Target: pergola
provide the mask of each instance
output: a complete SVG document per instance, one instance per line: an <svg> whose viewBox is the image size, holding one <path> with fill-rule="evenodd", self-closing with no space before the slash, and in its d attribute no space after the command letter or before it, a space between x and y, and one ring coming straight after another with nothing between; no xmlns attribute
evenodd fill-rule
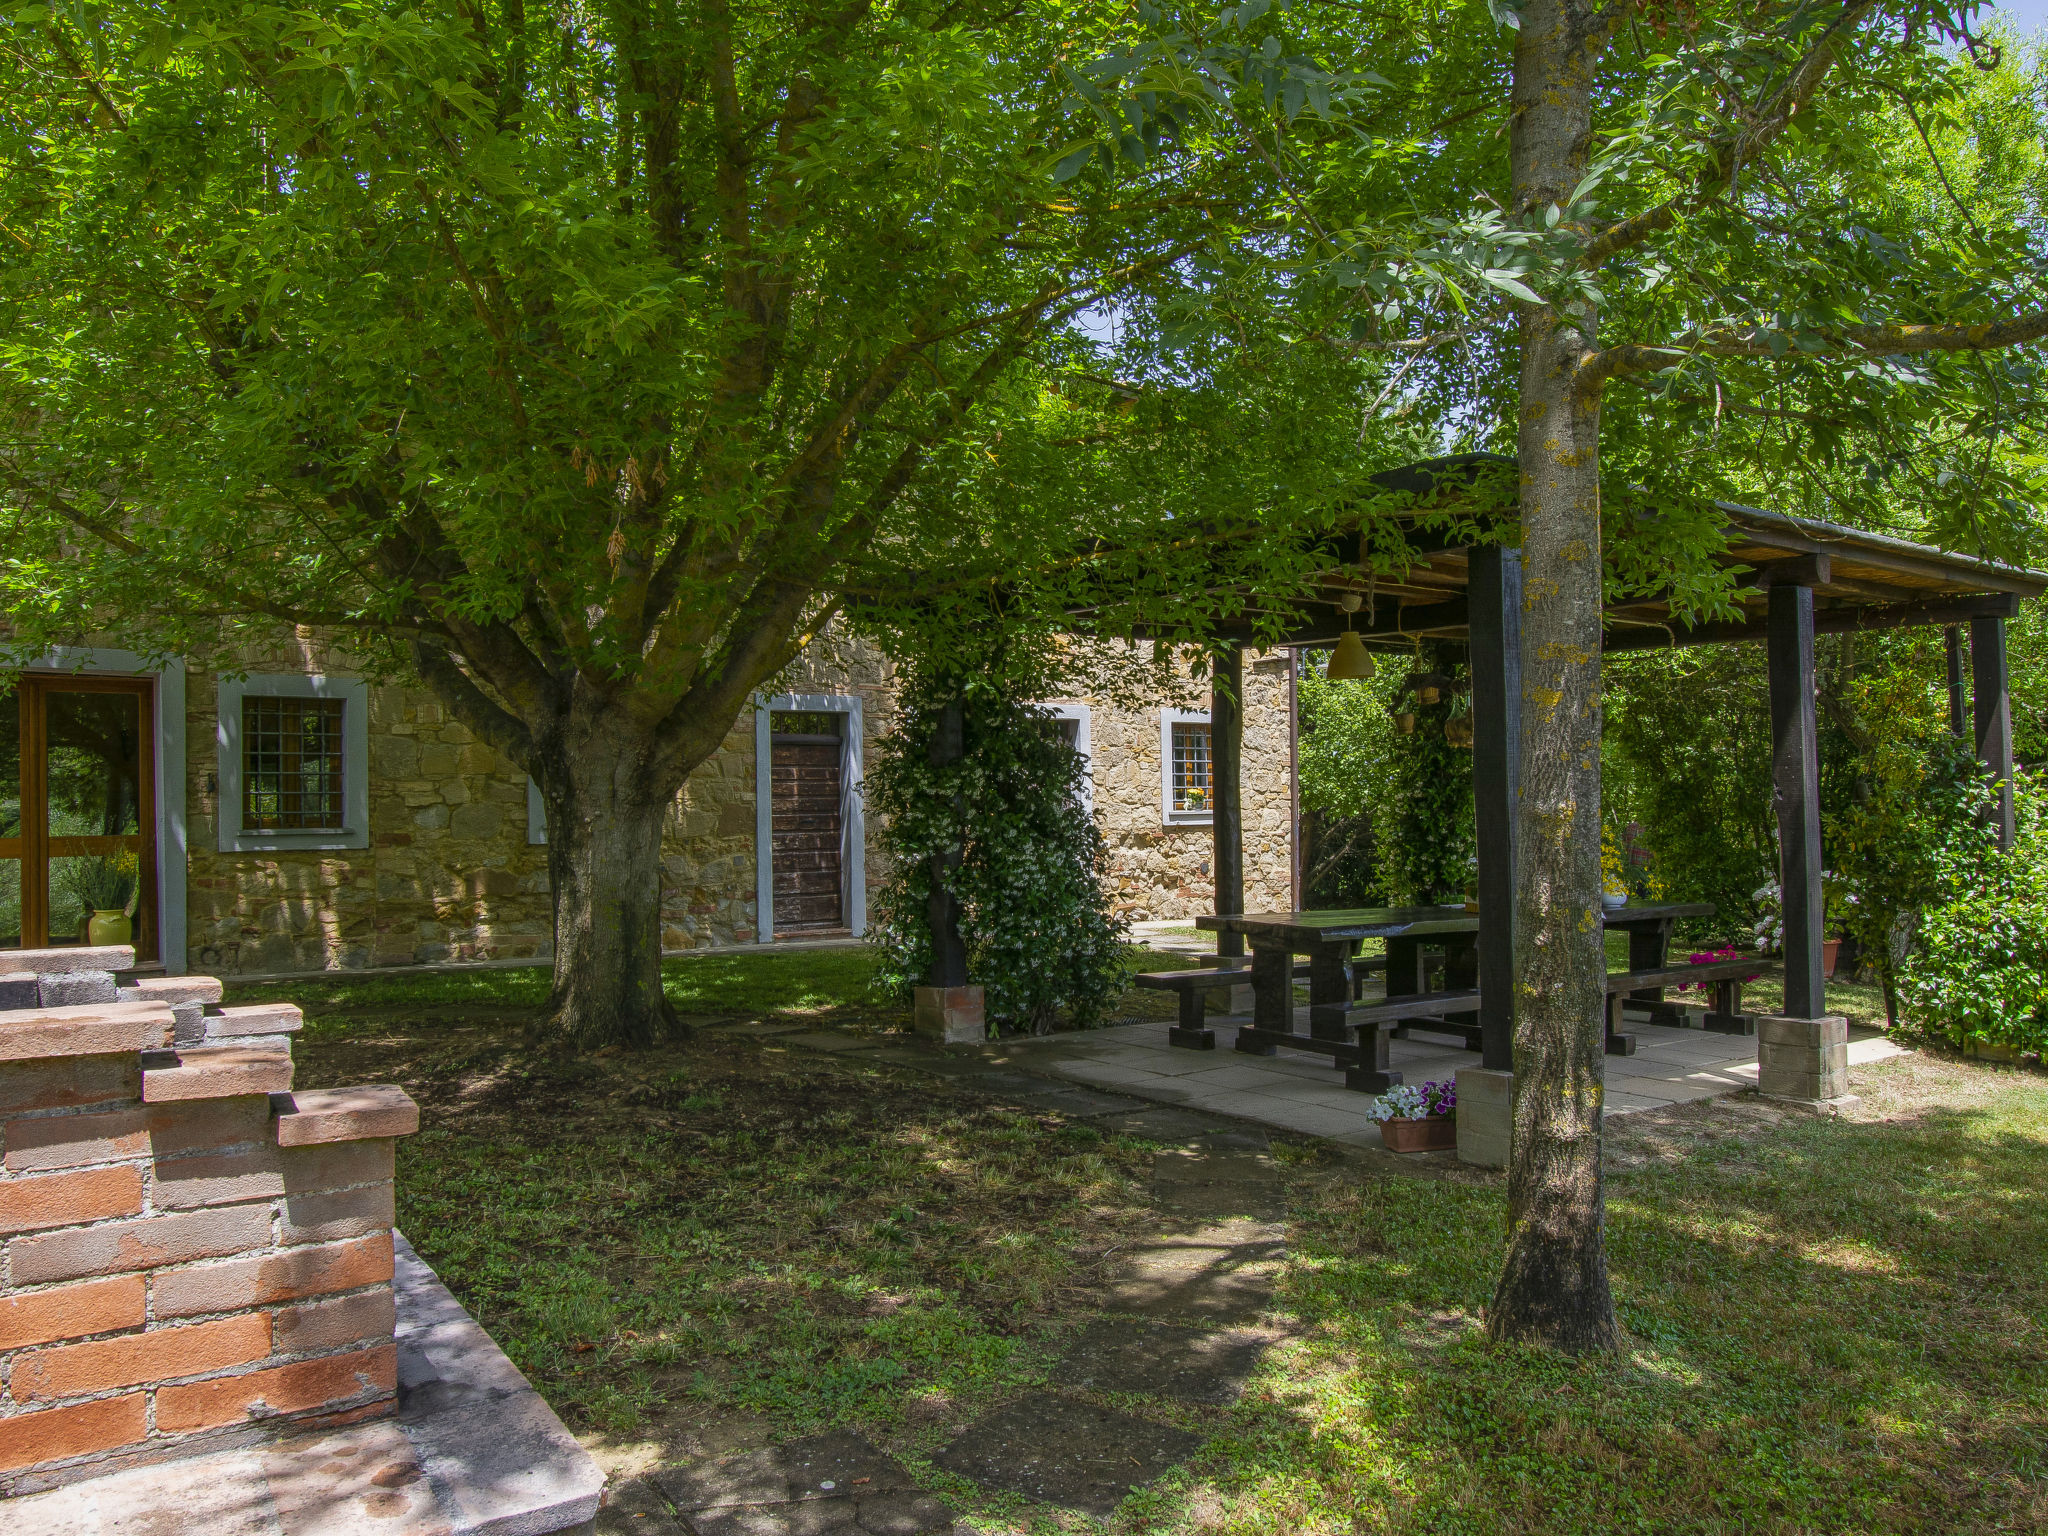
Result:
<svg viewBox="0 0 2048 1536"><path fill-rule="evenodd" d="M1760 640L1767 647L1773 742L1775 810L1780 834L1786 1016L1811 1020L1825 1013L1818 766L1814 678L1815 634L1933 625L1947 627L1951 729L1964 733L1960 627L1968 625L1976 754L2000 787L1996 814L2002 842L2013 838L2012 751L2005 626L2022 599L2048 591L2048 575L1880 535L1731 504L1715 504L1725 523L1720 562L1745 573L1741 618L1692 626L1674 617L1667 599L1655 594L1618 601L1607 608L1604 652ZM1422 637L1469 647L1481 923L1478 948L1482 1066L1510 1070L1514 1029L1514 808L1520 752L1520 554L1496 544L1460 546L1425 530L1455 508L1466 526L1490 520L1466 503L1482 473L1514 463L1492 454L1419 463L1375 478L1385 490L1405 492L1413 511L1415 564L1398 576L1369 576L1360 566L1361 526L1340 531L1325 543L1331 559L1305 598L1247 615L1239 628L1222 630L1212 700L1216 903L1219 914L1243 911L1240 685L1245 646L1329 647L1348 626L1372 649L1406 650ZM1370 592L1370 610L1352 612L1339 603Z"/></svg>

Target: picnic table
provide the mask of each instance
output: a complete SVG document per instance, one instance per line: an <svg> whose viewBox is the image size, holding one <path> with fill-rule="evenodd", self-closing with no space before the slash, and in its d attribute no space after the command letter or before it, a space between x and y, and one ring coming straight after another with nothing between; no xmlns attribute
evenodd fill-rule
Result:
<svg viewBox="0 0 2048 1536"><path fill-rule="evenodd" d="M1387 950L1387 999L1425 994L1427 954L1432 948L1443 950L1446 986L1476 986L1476 952L1481 914L1459 906L1404 907L1200 916L1194 921L1201 930L1242 934L1251 952L1250 981L1254 997L1254 1029L1294 1033L1294 955L1309 956L1309 1005L1349 1003L1352 995L1351 961L1364 939L1384 938ZM1629 971L1657 970L1667 965L1672 929L1679 919L1711 916L1715 909L1708 903L1633 903L1603 910L1604 927L1629 934ZM1427 1027L1467 1033L1469 1043L1476 1043L1476 1016L1465 1020L1417 1021ZM1664 1005L1662 987L1633 992L1628 999L1658 1012Z"/></svg>

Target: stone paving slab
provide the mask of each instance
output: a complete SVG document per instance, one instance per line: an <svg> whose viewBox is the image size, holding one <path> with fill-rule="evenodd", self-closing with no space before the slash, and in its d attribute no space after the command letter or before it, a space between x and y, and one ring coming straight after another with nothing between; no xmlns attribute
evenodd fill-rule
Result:
<svg viewBox="0 0 2048 1536"><path fill-rule="evenodd" d="M1133 1489L1151 1482L1193 1454L1203 1442L1198 1435L1050 1394L1039 1394L1005 1405L975 1423L933 1458L937 1465L986 1487L1018 1493L1039 1501L1103 1517L1109 1515Z"/></svg>
<svg viewBox="0 0 2048 1536"><path fill-rule="evenodd" d="M1275 1334L1250 1330L1207 1331L1128 1319L1101 1319L1083 1328L1055 1368L1052 1379L1056 1385L1092 1390L1141 1393L1200 1403L1226 1404L1237 1400L1248 1377L1275 1341Z"/></svg>
<svg viewBox="0 0 2048 1536"><path fill-rule="evenodd" d="M939 1500L916 1490L904 1468L872 1443L852 1431L836 1430L765 1448L670 1467L654 1474L651 1480L682 1514L697 1536L948 1536L956 1527L952 1514Z"/></svg>
<svg viewBox="0 0 2048 1536"><path fill-rule="evenodd" d="M676 1507L686 1512L742 1505L848 1497L857 1489L870 1494L911 1488L909 1474L884 1452L853 1431L837 1430L691 1465L679 1465L655 1474L654 1480Z"/></svg>
<svg viewBox="0 0 2048 1536"><path fill-rule="evenodd" d="M1240 1323L1261 1315L1271 1304L1274 1275L1285 1252L1282 1229L1273 1223L1239 1217L1149 1236L1126 1249L1127 1274L1111 1286L1105 1310L1150 1317L1217 1323Z"/></svg>
<svg viewBox="0 0 2048 1536"><path fill-rule="evenodd" d="M1378 1146L1378 1130L1367 1114L1373 1096L1344 1089L1340 1073L1315 1057L1283 1050L1273 1057L1244 1056L1228 1049L1235 1020L1212 1019L1220 1044L1214 1053L1169 1047L1165 1021L1149 1021L1090 1032L1085 1049L1073 1043L1084 1037L1057 1036L1019 1043L1011 1059L1031 1069L1137 1098L1359 1146ZM1638 1055L1608 1059L1607 1111L1618 1115L1753 1089L1756 1071L1753 1039L1645 1023L1637 1026ZM1410 1083L1451 1080L1459 1069L1476 1065L1478 1057L1448 1039L1417 1034L1391 1043L1392 1066ZM1892 1053L1899 1048L1881 1040L1859 1043Z"/></svg>

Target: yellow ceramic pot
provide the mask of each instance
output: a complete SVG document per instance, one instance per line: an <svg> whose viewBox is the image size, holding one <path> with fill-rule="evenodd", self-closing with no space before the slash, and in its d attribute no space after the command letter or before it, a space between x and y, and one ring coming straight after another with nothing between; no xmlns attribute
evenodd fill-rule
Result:
<svg viewBox="0 0 2048 1536"><path fill-rule="evenodd" d="M126 912L118 909L94 911L87 925L87 941L94 946L123 946L131 943L133 935L132 921Z"/></svg>

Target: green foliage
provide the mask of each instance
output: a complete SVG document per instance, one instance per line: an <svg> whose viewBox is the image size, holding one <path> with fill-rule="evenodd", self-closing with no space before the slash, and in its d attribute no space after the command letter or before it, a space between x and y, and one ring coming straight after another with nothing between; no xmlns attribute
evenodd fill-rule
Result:
<svg viewBox="0 0 2048 1536"><path fill-rule="evenodd" d="M2048 1054L2048 797L2035 777L2020 773L2013 788L2018 825L2015 844L2009 851L1996 848L1986 827L1968 820L1930 850L1933 898L1919 915L1917 939L1899 968L1898 991L1916 1027L1958 1045L1983 1042Z"/></svg>
<svg viewBox="0 0 2048 1536"><path fill-rule="evenodd" d="M960 928L972 981L984 987L989 1020L1042 1032L1062 1017L1081 1028L1096 1022L1125 984L1122 919L1113 915L1101 883L1107 848L1084 800L1085 764L1042 709L1018 701L1016 689L986 676L969 683L920 665L906 674L896 726L878 746L864 776L868 803L884 820L889 872L871 899L880 984L902 997L927 980L934 960L927 904L939 879L961 904ZM933 766L927 749L940 712L955 697L962 703L965 755L955 764Z"/></svg>
<svg viewBox="0 0 2048 1536"><path fill-rule="evenodd" d="M1644 652L1611 657L1604 662L1605 740L1603 790L1609 824L1635 827L1666 900L1713 903L1712 938L1746 937L1756 915L1754 893L1776 876L1768 697L1761 646L1702 646L1667 652Z"/></svg>
<svg viewBox="0 0 2048 1536"><path fill-rule="evenodd" d="M1339 895L1348 905L1383 900L1398 904L1429 904L1457 900L1468 882L1475 845L1471 751L1450 745L1444 723L1469 712L1469 694L1449 690L1433 704L1421 705L1401 687L1412 671L1434 670L1463 687L1464 664L1456 648L1430 646L1413 660L1380 655L1374 678L1331 682L1316 665L1306 668L1298 689L1303 723L1299 768L1303 807L1325 814L1339 825L1361 820L1370 828L1371 872L1353 874ZM1415 713L1415 732L1401 736L1393 726L1395 712Z"/></svg>
<svg viewBox="0 0 2048 1536"><path fill-rule="evenodd" d="M127 911L131 915L138 892L134 854L119 857L85 856L63 860L60 875L64 891L85 911Z"/></svg>

